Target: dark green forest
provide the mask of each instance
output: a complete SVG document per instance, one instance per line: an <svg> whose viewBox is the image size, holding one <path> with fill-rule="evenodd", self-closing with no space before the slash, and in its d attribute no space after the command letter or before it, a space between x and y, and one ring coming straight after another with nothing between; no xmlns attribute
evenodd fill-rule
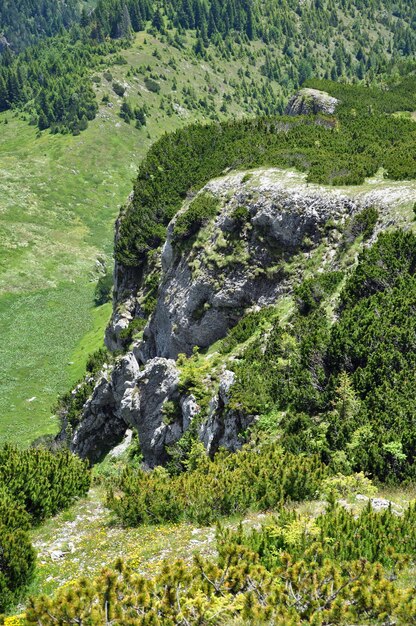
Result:
<svg viewBox="0 0 416 626"><path fill-rule="evenodd" d="M380 81L384 76L408 72L407 61L412 62L416 48L415 22L416 8L413 2L364 2L356 1L336 3L331 0L322 0L300 4L294 0L255 2L244 0L230 0L226 2L193 0L163 1L156 6L148 0L98 0L96 7L84 6L77 14L78 3L70 2L59 4L52 2L3 4L0 15L0 28L14 45L3 44L0 66L0 111L11 109L24 110L29 121L43 130L50 128L52 132L81 132L96 115L97 105L90 81L92 70L106 63L103 57L116 51L115 41L124 46L130 45L134 33L145 30L156 35L169 46L184 48L183 33L192 32L196 38L193 53L199 59L208 58L235 59L242 55L255 62L255 58L262 58L262 73L267 78L278 82L286 97L311 77L347 81ZM282 105L281 101L268 106L270 113L282 112ZM41 40L38 45L26 47L37 38ZM265 99L265 94L258 94L259 103ZM242 76L242 88L246 83L248 77ZM259 52L256 42L264 45Z"/></svg>
<svg viewBox="0 0 416 626"><path fill-rule="evenodd" d="M79 19L80 11L80 0L64 0L60 3L53 0L10 0L3 0L0 6L0 34L6 38L7 42L2 42L1 47L9 47L16 52L41 39L55 35Z"/></svg>

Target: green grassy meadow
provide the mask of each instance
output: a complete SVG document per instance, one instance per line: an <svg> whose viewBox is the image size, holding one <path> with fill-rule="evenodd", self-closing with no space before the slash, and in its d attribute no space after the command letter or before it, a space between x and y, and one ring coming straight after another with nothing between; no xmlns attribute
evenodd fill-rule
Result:
<svg viewBox="0 0 416 626"><path fill-rule="evenodd" d="M0 443L10 441L25 445L37 437L57 430L52 410L58 394L66 390L82 376L86 356L102 345L103 332L110 313L110 305L95 311L93 304L94 287L104 265L111 270L114 220L132 188L138 165L151 144L164 133L196 120L201 122L250 114L253 103L237 93L241 72L246 70L261 87L266 79L261 75L262 53L258 43L251 46L257 57L228 60L215 57L197 61L191 49L195 41L189 35L183 50L172 47L143 32L137 35L130 48L121 53L126 62L115 64L112 57L108 57L108 66L92 73L100 109L96 118L80 136L39 133L20 113L0 113L0 331L1 335L0 354L1 387L0 398ZM147 125L139 130L123 121L119 115L122 100L111 87L117 81L126 88L125 96L132 106L147 106ZM160 93L149 92L145 84L145 78L151 77L160 84ZM278 83L271 83L278 96ZM219 111L226 100L226 111ZM104 95L109 102L101 102Z"/></svg>

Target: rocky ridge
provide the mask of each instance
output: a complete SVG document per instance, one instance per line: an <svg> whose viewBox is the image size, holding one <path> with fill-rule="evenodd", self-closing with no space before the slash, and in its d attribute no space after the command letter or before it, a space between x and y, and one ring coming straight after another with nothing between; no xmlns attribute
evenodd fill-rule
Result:
<svg viewBox="0 0 416 626"><path fill-rule="evenodd" d="M144 328L124 355L101 373L91 397L84 406L81 423L72 436L71 448L75 452L94 461L121 442L127 429L137 429L144 461L150 468L169 460L166 448L179 441L193 423L199 438L210 453L223 446L233 451L241 445L240 433L246 429L256 416L242 415L228 406L230 389L233 383L232 359L219 358L204 382L211 397L207 407L201 407L194 395L181 385L181 366L177 355L191 356L195 348L206 350L225 335L247 311L275 304L288 295L301 278L308 260L319 258L320 271L338 269L339 259L336 251L345 222L364 208L376 204L379 209L379 229L387 224L400 222L401 214L397 207L406 195L406 190L377 185L343 190L307 184L304 175L282 170L259 170L248 173L233 173L210 182L198 193L218 199L218 211L190 240L179 241L175 235L175 225L180 216L186 214L194 198L190 196L168 227L166 241L147 268L137 270L116 266L114 312L106 337L108 348L126 351L125 331L134 320L140 320ZM153 310L146 323L144 307L148 293L149 275L159 278ZM174 414L166 417L166 406L175 406ZM204 358L208 360L215 355L215 350ZM412 187L409 197L416 196Z"/></svg>

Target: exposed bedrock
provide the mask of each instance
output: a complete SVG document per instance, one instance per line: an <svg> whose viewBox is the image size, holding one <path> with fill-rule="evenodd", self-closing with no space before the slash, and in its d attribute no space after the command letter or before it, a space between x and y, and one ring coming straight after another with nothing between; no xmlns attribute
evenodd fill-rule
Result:
<svg viewBox="0 0 416 626"><path fill-rule="evenodd" d="M220 195L222 207L214 221L203 229L192 245L181 246L174 242L174 221L170 224L161 256L162 278L158 293L156 308L145 330L139 357L142 363L156 356L175 359L179 353L191 354L193 347L206 348L225 335L249 307L256 305L263 306L273 303L290 285L290 279L285 273L284 264L303 247L310 250L320 243L325 234L324 227L329 219L339 220L353 212L358 204L346 197L310 189L306 186L286 189L278 185L269 185L269 189L243 188L226 200L227 182L216 181L205 189ZM246 211L243 222L242 209ZM229 186L233 182L227 179Z"/></svg>
<svg viewBox="0 0 416 626"><path fill-rule="evenodd" d="M334 113L339 101L325 92L315 89L306 88L302 89L290 99L284 114L292 116L318 114L331 115Z"/></svg>
<svg viewBox="0 0 416 626"><path fill-rule="evenodd" d="M82 420L72 438L72 450L95 461L121 441L127 429L137 430L146 465L150 467L165 463L169 457L167 448L179 441L195 419L199 437L211 455L221 446L235 451L242 443L240 435L255 417L242 415L229 407L229 393L235 376L225 363L214 378L218 381L209 387L211 396L208 409L202 412L193 394L184 391L180 383L180 366L176 360L179 354L191 355L195 347L207 348L226 335L248 309L274 304L300 281L305 263L321 245L321 262L328 269L336 269L336 247L344 221L375 201L371 193L347 194L338 190L306 184L302 175L280 170L260 170L247 175L237 173L212 181L200 192L214 197L219 201L216 215L207 220L192 238L180 239L174 230L177 220L186 213L193 198L188 199L168 228L166 240L162 248L143 269L128 269L116 264L114 310L106 338L109 349L120 349L124 344L125 331L136 317L143 318L148 286L157 277L158 288L153 291L153 311L147 321L142 337L136 339L129 351L101 376L91 397L84 406Z"/></svg>

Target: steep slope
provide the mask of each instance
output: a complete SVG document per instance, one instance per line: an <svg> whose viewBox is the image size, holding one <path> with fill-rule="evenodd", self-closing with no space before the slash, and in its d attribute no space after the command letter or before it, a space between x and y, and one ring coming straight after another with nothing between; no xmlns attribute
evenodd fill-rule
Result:
<svg viewBox="0 0 416 626"><path fill-rule="evenodd" d="M193 121L215 121L247 115L281 113L294 88L310 76L379 79L389 72L408 74L412 67L414 5L407 3L310 3L286 2L282 10L273 3L204 3L205 9L200 11L199 2L162 2L161 21L148 2L100 2L97 11L89 11L93 3L88 3L80 26L15 58L6 52L1 62L0 101L2 127L2 158L1 291L0 315L4 340L1 353L2 377L8 382L0 402L0 438L27 440L55 429L51 408L57 395L81 376L88 353L101 344L97 338L106 312L93 313L91 307L95 281L111 261L112 221L129 191L132 174L152 142L161 134ZM7 14L19 28L21 16L40 7L38 2L15 4ZM134 21L134 7L146 5L141 24ZM40 312L43 305L60 322L53 324ZM127 36L127 40L112 39L100 44L103 31L111 37ZM64 11L72 4L54 4L50 11ZM37 28L37 21L24 21L29 33ZM49 13L51 31L61 22ZM16 7L21 9L18 20L13 20ZM130 24L138 33L130 38ZM75 136L55 135L71 131ZM74 354L83 356L78 365ZM124 7L129 11L129 24Z"/></svg>
<svg viewBox="0 0 416 626"><path fill-rule="evenodd" d="M0 151L2 164L0 234L0 322L4 339L0 348L3 385L0 401L0 440L29 442L40 435L56 431L56 421L50 419L57 396L76 382L83 374L88 354L101 346L108 311L93 309L94 291L97 279L112 268L113 228L119 205L128 197L137 167L152 143L164 133L195 121L205 123L214 115L223 120L228 114L240 118L258 98L254 93L247 102L239 95L238 74L241 66L249 68L249 61L214 59L204 61L196 59L192 49L195 42L194 36L183 37L183 48L163 44L160 37L139 33L130 47L117 54L106 57L104 66L96 70L94 86L99 104L98 116L80 136L43 133L39 136L36 129L15 113L0 113L1 129ZM122 85L131 107L146 107L146 125L136 129L134 120L129 125L119 116L124 99L115 93L112 83ZM253 83L260 89L264 82L259 66L251 69ZM144 82L153 75L160 88L159 93L149 91ZM272 95L277 84L272 81L269 88ZM226 100L227 112L220 110Z"/></svg>

